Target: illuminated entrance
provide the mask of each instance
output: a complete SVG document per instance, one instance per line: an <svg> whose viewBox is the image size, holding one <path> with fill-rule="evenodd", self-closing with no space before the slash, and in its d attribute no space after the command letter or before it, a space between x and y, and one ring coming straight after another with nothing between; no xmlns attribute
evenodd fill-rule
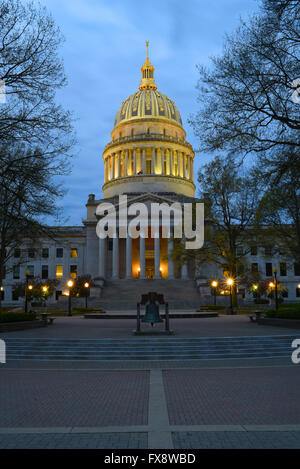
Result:
<svg viewBox="0 0 300 469"><path fill-rule="evenodd" d="M152 238L147 238L145 244L145 267L146 279L153 279L155 275L155 262L154 257L155 259L154 243L154 239Z"/></svg>

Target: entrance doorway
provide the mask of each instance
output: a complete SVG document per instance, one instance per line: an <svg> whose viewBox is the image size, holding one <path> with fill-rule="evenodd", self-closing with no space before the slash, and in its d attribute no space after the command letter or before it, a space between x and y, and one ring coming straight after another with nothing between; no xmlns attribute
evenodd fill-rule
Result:
<svg viewBox="0 0 300 469"><path fill-rule="evenodd" d="M146 274L146 279L153 279L154 277L154 259L153 257L151 258L146 258L145 268Z"/></svg>

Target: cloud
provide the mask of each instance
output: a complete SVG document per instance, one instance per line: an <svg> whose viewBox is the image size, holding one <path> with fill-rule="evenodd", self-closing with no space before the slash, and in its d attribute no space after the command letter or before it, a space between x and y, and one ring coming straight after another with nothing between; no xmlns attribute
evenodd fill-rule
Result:
<svg viewBox="0 0 300 469"><path fill-rule="evenodd" d="M197 93L195 87L198 77L195 64L209 62L209 56L217 54L221 51L225 32L229 32L237 26L239 15L243 16L257 8L257 0L187 0L154 0L147 2L135 0L41 0L51 12L66 38L62 52L69 84L57 97L64 107L73 111L77 120L76 125L79 155L74 161L72 174L63 180L68 192L63 202L66 215L70 217L70 224L80 224L85 211L85 203L90 192L100 198L103 181L103 164L101 156L105 145L109 142L115 116L121 103L138 88L140 80L140 68L145 58L145 39L150 40L150 58L155 68L155 77L159 89L175 101L182 117L188 139L196 149L199 144L187 122L188 115L197 110ZM201 163L206 162L210 155L196 155L195 175Z"/></svg>

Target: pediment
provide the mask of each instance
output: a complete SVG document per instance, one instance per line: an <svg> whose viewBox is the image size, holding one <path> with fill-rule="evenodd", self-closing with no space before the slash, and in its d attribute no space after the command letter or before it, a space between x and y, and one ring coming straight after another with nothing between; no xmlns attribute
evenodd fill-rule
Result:
<svg viewBox="0 0 300 469"><path fill-rule="evenodd" d="M168 203L166 204L171 205L176 202L182 203L179 200L177 201L170 198L166 196L164 196L160 194L151 193L147 192L133 197L131 196L127 197L127 206L129 206L135 203L143 203L148 207L149 207L151 203ZM114 205L117 212L121 206L119 202L118 204Z"/></svg>

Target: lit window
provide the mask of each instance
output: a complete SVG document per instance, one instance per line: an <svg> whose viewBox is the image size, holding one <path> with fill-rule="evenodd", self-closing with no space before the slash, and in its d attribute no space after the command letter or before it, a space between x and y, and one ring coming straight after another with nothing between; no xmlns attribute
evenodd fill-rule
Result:
<svg viewBox="0 0 300 469"><path fill-rule="evenodd" d="M63 265L56 265L56 278L59 279L63 277Z"/></svg>
<svg viewBox="0 0 300 469"><path fill-rule="evenodd" d="M71 256L71 258L77 258L78 256L78 252L77 248L71 248L70 254Z"/></svg>
<svg viewBox="0 0 300 469"><path fill-rule="evenodd" d="M70 278L75 279L77 278L77 265L71 265L70 268Z"/></svg>

